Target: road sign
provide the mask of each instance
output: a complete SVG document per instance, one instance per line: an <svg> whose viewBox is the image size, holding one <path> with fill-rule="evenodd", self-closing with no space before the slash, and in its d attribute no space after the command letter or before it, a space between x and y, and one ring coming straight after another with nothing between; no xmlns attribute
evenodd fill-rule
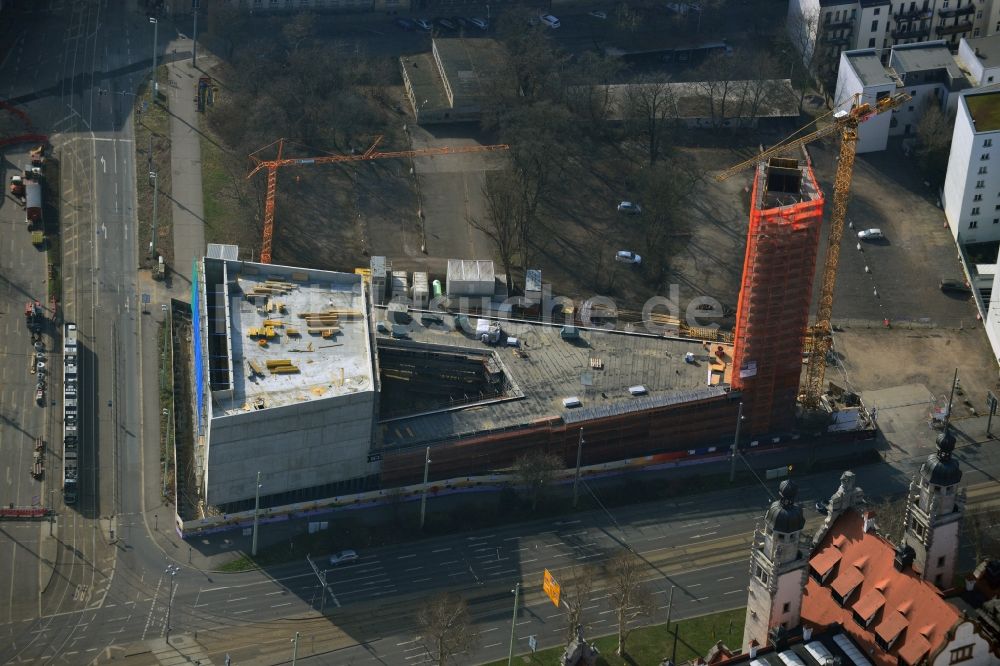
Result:
<svg viewBox="0 0 1000 666"><path fill-rule="evenodd" d="M543 579L543 590L557 608L560 606L560 600L561 588L548 569L545 569Z"/></svg>
<svg viewBox="0 0 1000 666"><path fill-rule="evenodd" d="M998 405L998 397L991 391L987 391L987 406L990 414L995 415L997 411Z"/></svg>
<svg viewBox="0 0 1000 666"><path fill-rule="evenodd" d="M141 300L143 304L147 304L151 302L151 298L150 294L146 293L142 293L144 294L141 294Z"/></svg>
<svg viewBox="0 0 1000 666"><path fill-rule="evenodd" d="M530 635L528 638L528 644L530 649L533 654L536 652L537 646L537 641L535 635Z"/></svg>

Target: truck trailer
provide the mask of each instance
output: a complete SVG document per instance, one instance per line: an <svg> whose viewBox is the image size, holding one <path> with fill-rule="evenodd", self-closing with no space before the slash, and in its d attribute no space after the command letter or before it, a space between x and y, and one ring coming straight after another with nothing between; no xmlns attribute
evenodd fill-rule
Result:
<svg viewBox="0 0 1000 666"><path fill-rule="evenodd" d="M26 221L29 227L34 223L40 223L42 219L42 199L41 184L34 180L28 180L25 184L25 207Z"/></svg>

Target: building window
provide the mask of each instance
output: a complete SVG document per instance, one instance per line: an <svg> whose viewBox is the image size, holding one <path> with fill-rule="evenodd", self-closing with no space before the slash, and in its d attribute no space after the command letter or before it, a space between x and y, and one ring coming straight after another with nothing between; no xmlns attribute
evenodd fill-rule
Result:
<svg viewBox="0 0 1000 666"><path fill-rule="evenodd" d="M975 28L973 32L973 37L979 37L980 33L980 29L979 28Z"/></svg>
<svg viewBox="0 0 1000 666"><path fill-rule="evenodd" d="M787 614L790 610L790 602L785 602L783 605L782 612Z"/></svg>
<svg viewBox="0 0 1000 666"><path fill-rule="evenodd" d="M970 229L976 229L978 225L978 220L970 220L968 227ZM917 531L919 536L923 536L923 530L921 526L918 526L919 529Z"/></svg>
<svg viewBox="0 0 1000 666"><path fill-rule="evenodd" d="M987 167L983 166L981 166L978 171L978 175L983 175L987 173Z"/></svg>
<svg viewBox="0 0 1000 666"><path fill-rule="evenodd" d="M984 186L984 181L982 180L980 180L976 182L976 189L982 189Z"/></svg>
<svg viewBox="0 0 1000 666"><path fill-rule="evenodd" d="M876 42L875 38L870 38L869 40L868 47L870 48L874 48L875 46L875 42Z"/></svg>
<svg viewBox="0 0 1000 666"><path fill-rule="evenodd" d="M853 9L851 10L850 19L853 21L856 17L856 9ZM846 9L845 11L845 19L846 17Z"/></svg>
<svg viewBox="0 0 1000 666"><path fill-rule="evenodd" d="M876 16L880 14L880 8L875 8L874 11L874 15L876 15Z"/></svg>
<svg viewBox="0 0 1000 666"><path fill-rule="evenodd" d="M994 218L993 220L993 224L1000 224L1000 218Z"/></svg>
<svg viewBox="0 0 1000 666"><path fill-rule="evenodd" d="M949 6L949 0L943 0L943 8L948 8Z"/></svg>
<svg viewBox="0 0 1000 666"><path fill-rule="evenodd" d="M992 138L988 138L983 140L983 147L991 147L992 145Z"/></svg>
<svg viewBox="0 0 1000 666"><path fill-rule="evenodd" d="M827 24L831 23L833 14L831 14L833 13L828 11L825 15L825 23Z"/></svg>
<svg viewBox="0 0 1000 666"><path fill-rule="evenodd" d="M999 204L995 206L995 210L1000 211L1000 204Z"/></svg>
<svg viewBox="0 0 1000 666"><path fill-rule="evenodd" d="M970 215L976 215L980 214L980 208L978 207L973 207L970 213Z"/></svg>
<svg viewBox="0 0 1000 666"><path fill-rule="evenodd" d="M989 76L987 81L988 83L992 83L994 79L994 77L993 76ZM1000 28L1000 25L998 25L998 28Z"/></svg>
<svg viewBox="0 0 1000 666"><path fill-rule="evenodd" d="M943 567L945 564L945 556L941 556L938 558L937 565L939 567Z"/></svg>
<svg viewBox="0 0 1000 666"><path fill-rule="evenodd" d="M984 153L982 154L981 155L981 161L985 161L990 159L990 154L988 153Z"/></svg>
<svg viewBox="0 0 1000 666"><path fill-rule="evenodd" d="M978 19L982 19L983 15L983 13L981 10L977 12L976 17ZM978 33L978 28L977 31Z"/></svg>
<svg viewBox="0 0 1000 666"><path fill-rule="evenodd" d="M974 202L978 202L982 200L982 195L980 194L975 194L973 200Z"/></svg>
<svg viewBox="0 0 1000 666"><path fill-rule="evenodd" d="M872 22L871 29L872 32L877 32L878 30L878 21L876 20Z"/></svg>
<svg viewBox="0 0 1000 666"><path fill-rule="evenodd" d="M973 658L974 645L969 645L951 651L951 656L950 663L953 664L968 660Z"/></svg>

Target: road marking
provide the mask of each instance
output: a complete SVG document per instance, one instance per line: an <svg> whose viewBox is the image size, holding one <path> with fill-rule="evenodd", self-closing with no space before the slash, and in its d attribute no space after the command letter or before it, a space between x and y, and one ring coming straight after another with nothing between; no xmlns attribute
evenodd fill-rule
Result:
<svg viewBox="0 0 1000 666"><path fill-rule="evenodd" d="M466 538L469 540L484 540L488 539L495 538L495 534L489 534L491 535L481 536L470 536Z"/></svg>
<svg viewBox="0 0 1000 666"><path fill-rule="evenodd" d="M412 572L422 570L423 566L416 566L418 567L413 567L405 569L404 572Z"/></svg>
<svg viewBox="0 0 1000 666"><path fill-rule="evenodd" d="M288 602L280 604L272 605L271 608L276 608L291 605L292 602Z"/></svg>
<svg viewBox="0 0 1000 666"><path fill-rule="evenodd" d="M230 603L245 600L249 597L242 597L240 598L236 598L228 599L226 603Z"/></svg>
<svg viewBox="0 0 1000 666"><path fill-rule="evenodd" d="M440 553L449 551L452 549L449 547L444 547L446 548L436 549L431 552L433 553Z"/></svg>
<svg viewBox="0 0 1000 666"><path fill-rule="evenodd" d="M421 637L418 636L412 640L408 641L401 642L396 644L397 647L414 643L418 641Z"/></svg>
<svg viewBox="0 0 1000 666"><path fill-rule="evenodd" d="M417 554L408 554L410 555L406 555L398 556L397 559L401 560L415 558Z"/></svg>
<svg viewBox="0 0 1000 666"><path fill-rule="evenodd" d="M719 582L725 581L726 580L730 580L734 579L734 576L728 576L730 577L719 578L718 581Z"/></svg>
<svg viewBox="0 0 1000 666"><path fill-rule="evenodd" d="M284 590L278 590L280 591L270 592L265 594L265 596L271 596L280 594L284 594L287 592Z"/></svg>
<svg viewBox="0 0 1000 666"><path fill-rule="evenodd" d="M237 611L232 614L243 614L253 612L257 609L246 609L248 610Z"/></svg>
<svg viewBox="0 0 1000 666"><path fill-rule="evenodd" d="M479 633L486 633L494 631L499 630L499 627L493 627L484 630Z"/></svg>
<svg viewBox="0 0 1000 666"><path fill-rule="evenodd" d="M449 561L438 563L442 566L450 565L454 564L458 564L460 562L457 560L452 560L454 561Z"/></svg>
<svg viewBox="0 0 1000 666"><path fill-rule="evenodd" d="M521 539L521 537L519 536L516 536L512 537L508 537L503 539L503 541L516 541Z"/></svg>
<svg viewBox="0 0 1000 666"><path fill-rule="evenodd" d="M700 586L703 584L697 583L693 584L690 584L686 587L691 587L691 588Z"/></svg>
<svg viewBox="0 0 1000 666"><path fill-rule="evenodd" d="M516 626L521 626L527 624L529 624L534 621L532 619L528 619L517 623Z"/></svg>
<svg viewBox="0 0 1000 666"><path fill-rule="evenodd" d="M736 594L739 593L744 592L744 590L735 590L733 591L725 592L724 595Z"/></svg>
<svg viewBox="0 0 1000 666"><path fill-rule="evenodd" d="M717 534L716 530L708 533L694 535L688 538L691 539L695 539L709 536Z"/></svg>
<svg viewBox="0 0 1000 666"><path fill-rule="evenodd" d="M414 583L418 583L427 582L432 580L432 578L428 577L426 578L414 579L414 580L410 582Z"/></svg>
<svg viewBox="0 0 1000 666"><path fill-rule="evenodd" d="M491 644L487 645L484 646L484 649L499 646L502 644L498 642L498 643Z"/></svg>

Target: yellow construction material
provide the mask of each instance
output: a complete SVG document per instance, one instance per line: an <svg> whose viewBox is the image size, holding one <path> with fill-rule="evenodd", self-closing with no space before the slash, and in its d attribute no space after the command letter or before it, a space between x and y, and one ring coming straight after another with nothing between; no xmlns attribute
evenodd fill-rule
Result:
<svg viewBox="0 0 1000 666"><path fill-rule="evenodd" d="M248 337L253 338L260 336L264 333L260 328L254 327L249 327L247 330Z"/></svg>
<svg viewBox="0 0 1000 666"><path fill-rule="evenodd" d="M257 375L262 375L264 374L263 370L258 363L252 360L248 360L248 364L251 370L251 372Z"/></svg>
<svg viewBox="0 0 1000 666"><path fill-rule="evenodd" d="M273 319L267 319L262 323L266 327L283 327L284 325L283 320Z"/></svg>
<svg viewBox="0 0 1000 666"><path fill-rule="evenodd" d="M292 327L287 327L285 330L287 336L291 336L298 337L300 334L298 328Z"/></svg>
<svg viewBox="0 0 1000 666"><path fill-rule="evenodd" d="M270 369L271 374L294 374L299 372L299 368L296 366L288 364L290 365L277 366Z"/></svg>
<svg viewBox="0 0 1000 666"><path fill-rule="evenodd" d="M270 339L276 337L277 334L274 327L266 326L263 333L264 337Z"/></svg>
<svg viewBox="0 0 1000 666"><path fill-rule="evenodd" d="M271 369L278 367L292 365L292 361L289 359L270 359L266 361L266 368Z"/></svg>

